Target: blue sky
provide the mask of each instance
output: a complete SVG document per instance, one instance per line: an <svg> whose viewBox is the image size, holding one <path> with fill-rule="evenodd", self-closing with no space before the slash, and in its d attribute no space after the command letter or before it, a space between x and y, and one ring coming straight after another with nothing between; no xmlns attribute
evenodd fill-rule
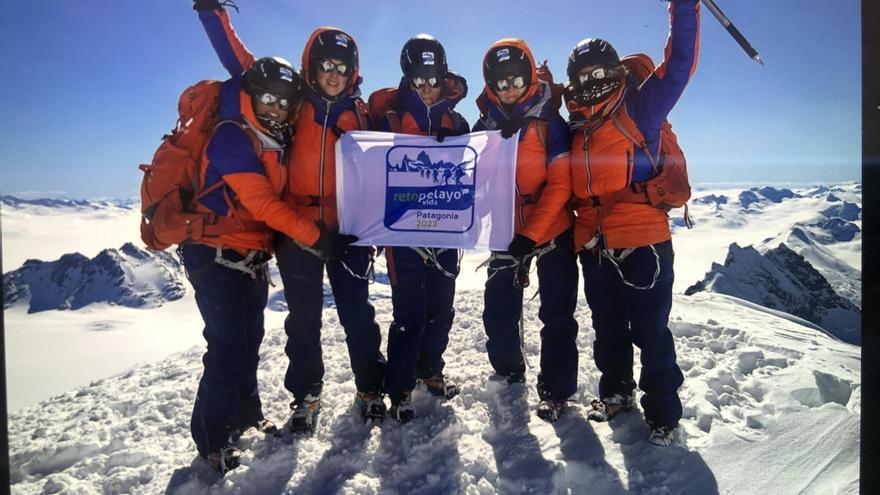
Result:
<svg viewBox="0 0 880 495"><path fill-rule="evenodd" d="M175 123L177 97L188 84L205 78L225 78L188 0L62 2L37 0L30 2L5 2L0 15L0 59L5 67L0 104L0 193L32 196L131 197L138 194L140 175L136 165L149 161L160 139ZM764 68L750 60L705 8L702 21L702 49L696 74L670 118L688 158L692 182L825 182L860 179L861 127L861 52L860 1L825 2L798 0L719 0L719 4L767 61ZM472 123L477 116L474 99L482 88L480 65L485 49L496 39L513 36L525 39L538 59L547 59L557 80L564 79L566 58L571 48L584 37L600 37L609 40L621 55L644 51L659 61L669 28L665 4L655 0L587 0L543 3L514 0L414 2L239 0L240 13L232 13L233 24L255 54L284 56L298 67L303 45L314 28L328 24L347 30L360 43L364 95L381 87L396 85L400 76L398 61L400 47L411 36L425 31L444 42L451 67L469 80L470 96L457 108Z"/></svg>

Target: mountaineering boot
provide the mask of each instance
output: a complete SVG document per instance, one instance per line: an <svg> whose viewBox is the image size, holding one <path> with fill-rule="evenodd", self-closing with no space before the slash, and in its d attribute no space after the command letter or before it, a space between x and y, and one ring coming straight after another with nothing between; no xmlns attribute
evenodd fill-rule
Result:
<svg viewBox="0 0 880 495"><path fill-rule="evenodd" d="M665 447L673 444L675 428L663 426L658 427L651 427L648 438L648 442L654 445Z"/></svg>
<svg viewBox="0 0 880 495"><path fill-rule="evenodd" d="M240 466L240 451L236 448L231 446L227 446L214 453L209 454L207 458L212 468L222 475Z"/></svg>
<svg viewBox="0 0 880 495"><path fill-rule="evenodd" d="M386 411L386 407L383 396L375 392L356 392L355 403L365 420L374 419L384 419Z"/></svg>
<svg viewBox="0 0 880 495"><path fill-rule="evenodd" d="M290 404L292 414L289 421L292 432L305 432L314 433L317 426L318 418L320 413L321 401L320 397L308 393L302 401L296 401Z"/></svg>
<svg viewBox="0 0 880 495"><path fill-rule="evenodd" d="M565 401L543 400L538 405L536 411L538 417L548 422L552 423L559 419L563 411L565 405Z"/></svg>
<svg viewBox="0 0 880 495"><path fill-rule="evenodd" d="M432 377L419 380L424 385L428 392L435 396L441 397L447 399L452 399L460 393L459 387L453 382L447 378L441 375L433 375Z"/></svg>
<svg viewBox="0 0 880 495"><path fill-rule="evenodd" d="M587 414L588 420L599 422L605 422L610 420L618 414L622 412L629 411L635 404L634 392L627 395L616 394L600 399L593 399L590 404L592 408Z"/></svg>
<svg viewBox="0 0 880 495"><path fill-rule="evenodd" d="M402 398L392 402L391 408L389 409L388 414L393 418L402 423L408 422L415 417L415 410L411 401L411 393L404 393Z"/></svg>
<svg viewBox="0 0 880 495"><path fill-rule="evenodd" d="M511 385L519 383L526 383L526 376L522 373L511 373L505 377L508 384Z"/></svg>

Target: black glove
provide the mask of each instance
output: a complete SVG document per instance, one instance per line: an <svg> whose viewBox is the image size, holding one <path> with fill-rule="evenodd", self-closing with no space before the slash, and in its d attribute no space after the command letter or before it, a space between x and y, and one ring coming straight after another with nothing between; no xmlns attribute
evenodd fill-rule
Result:
<svg viewBox="0 0 880 495"><path fill-rule="evenodd" d="M318 239L311 247L321 252L324 257L328 258L332 255L334 247L335 233L328 231L323 222L318 222L317 225L320 231L320 234Z"/></svg>
<svg viewBox="0 0 880 495"><path fill-rule="evenodd" d="M524 122L521 118L516 118L503 122L499 127L500 132L501 130L501 135L504 139L508 139L513 136L516 132L520 130Z"/></svg>
<svg viewBox="0 0 880 495"><path fill-rule="evenodd" d="M515 236L509 245L507 251L510 255L516 258L521 258L531 253L536 245L536 241L533 240L522 234L516 234Z"/></svg>
<svg viewBox="0 0 880 495"><path fill-rule="evenodd" d="M446 127L442 127L437 130L436 134L436 138L439 143L442 143L446 137L453 136L457 135L456 131L452 129Z"/></svg>
<svg viewBox="0 0 880 495"><path fill-rule="evenodd" d="M311 247L321 252L326 259L336 258L341 259L345 257L348 253L352 244L358 240L357 236L344 234L329 231L324 223L320 221L316 224L320 230L320 234L318 239Z"/></svg>

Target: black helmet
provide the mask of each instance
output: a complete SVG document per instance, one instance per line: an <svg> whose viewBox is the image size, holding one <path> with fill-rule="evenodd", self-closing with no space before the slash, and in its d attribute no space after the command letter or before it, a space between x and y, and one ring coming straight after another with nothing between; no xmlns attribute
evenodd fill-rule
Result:
<svg viewBox="0 0 880 495"><path fill-rule="evenodd" d="M287 105L280 101L280 107L285 110L290 110L302 96L302 78L289 62L279 57L265 57L255 61L245 73L242 80L242 88L255 99L267 93L283 100L287 100ZM255 112L257 121L277 139L285 142L291 134L291 125L287 122L280 123L269 117Z"/></svg>
<svg viewBox="0 0 880 495"><path fill-rule="evenodd" d="M336 59L341 61L347 65L347 69L346 76L350 76L358 67L358 53L356 45L353 39L346 33L337 29L328 29L316 35L311 45L308 58L310 70L315 70L317 66L313 62L324 59Z"/></svg>
<svg viewBox="0 0 880 495"><path fill-rule="evenodd" d="M404 76L409 79L417 76L428 77L444 78L448 72L445 50L441 43L432 36L425 34L420 34L406 41L401 51L400 58L400 66Z"/></svg>
<svg viewBox="0 0 880 495"><path fill-rule="evenodd" d="M528 87L531 83L533 69L529 56L521 49L512 45L500 45L492 48L486 55L484 61L483 72L484 80L491 89L495 90L495 85L493 81L504 79L514 76L523 76L525 79L525 87Z"/></svg>
<svg viewBox="0 0 880 495"><path fill-rule="evenodd" d="M574 81L577 73L584 68L593 65L601 65L609 68L613 68L620 65L620 60L617 53L611 45L605 40L594 38L587 38L578 43L573 49L569 57L567 69L567 74L570 81Z"/></svg>
<svg viewBox="0 0 880 495"><path fill-rule="evenodd" d="M269 93L281 98L286 98L292 102L300 97L302 89L302 78L289 62L279 57L266 57L256 60L244 74L242 82L242 88L254 97L264 93Z"/></svg>
<svg viewBox="0 0 880 495"><path fill-rule="evenodd" d="M576 45L569 56L567 71L569 82L568 92L576 103L583 105L594 105L603 101L621 86L626 73L614 48L606 41L595 38L589 38L583 40ZM599 66L588 74L579 74L583 69L592 66Z"/></svg>

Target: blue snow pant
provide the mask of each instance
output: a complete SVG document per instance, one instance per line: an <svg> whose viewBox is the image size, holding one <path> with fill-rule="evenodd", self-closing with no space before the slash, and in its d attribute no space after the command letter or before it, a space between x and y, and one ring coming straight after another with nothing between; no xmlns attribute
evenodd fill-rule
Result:
<svg viewBox="0 0 880 495"><path fill-rule="evenodd" d="M538 377L538 394L544 400L564 401L576 392L577 384L578 354L576 340L578 325L573 315L577 302L578 271L576 257L572 248L572 230L570 229L555 238L555 248L539 257L537 263L540 303L538 316L543 324L541 331L541 365ZM489 269L490 278L485 284L483 322L488 339L486 345L490 362L498 375L524 374L525 368L519 332L519 323L522 311L524 289L514 285L515 271L511 266L512 260L495 258L490 262Z"/></svg>
<svg viewBox="0 0 880 495"><path fill-rule="evenodd" d="M276 255L289 313L285 320L286 343L285 352L289 359L289 365L285 375L284 387L293 394L294 402L302 401L307 394L319 395L322 391L324 372L321 341L322 315L324 301L323 278L325 265L340 322L345 333L351 368L354 374L356 389L360 392L379 392L383 385L386 363L380 349L381 341L380 329L375 320L375 311L368 299L368 280L354 276L346 270L346 266L355 274L366 276L372 257L368 247L352 246L344 260L331 259L326 262L302 248L289 238L279 234L276 244Z"/></svg>
<svg viewBox="0 0 880 495"><path fill-rule="evenodd" d="M263 417L257 382L257 370L259 359L259 348L264 335L263 313L267 300L268 281L262 277L254 279L248 274L215 263L216 249L199 243L182 246L181 252L184 265L195 291L195 298L205 325L203 335L207 343L207 350L203 357L204 370L199 385L191 420L191 432L200 455L205 456L218 451L228 443L229 430L256 425ZM224 250L224 257L234 262L244 257L233 250Z"/></svg>
<svg viewBox="0 0 880 495"><path fill-rule="evenodd" d="M638 385L644 393L641 402L646 420L652 426L676 427L682 414L682 405L676 390L683 384L683 375L677 364L673 338L667 324L672 304L673 270L674 257L671 240L654 244L656 257L650 246L639 247L618 263L620 272L609 259L601 257L600 248L580 253L585 282L585 295L592 314L592 321L596 336L593 348L593 357L600 372L599 397L608 397L614 394L628 395L634 391L633 368L633 344L639 347L641 354L641 372ZM649 287L659 264L659 274L652 289L639 289L626 285L623 279L639 287Z"/></svg>
<svg viewBox="0 0 880 495"><path fill-rule="evenodd" d="M389 331L387 352L388 358L388 372L385 383L386 391L394 402L399 400L405 392L413 391L416 378L429 378L435 375L442 376L445 363L442 356L447 347L454 314L453 304L455 289L455 278L445 275L435 266L428 263L413 249L406 247L386 247L385 252L392 287L393 321ZM442 268L451 275L457 276L459 272L458 250L447 249L437 254L437 260Z"/></svg>

